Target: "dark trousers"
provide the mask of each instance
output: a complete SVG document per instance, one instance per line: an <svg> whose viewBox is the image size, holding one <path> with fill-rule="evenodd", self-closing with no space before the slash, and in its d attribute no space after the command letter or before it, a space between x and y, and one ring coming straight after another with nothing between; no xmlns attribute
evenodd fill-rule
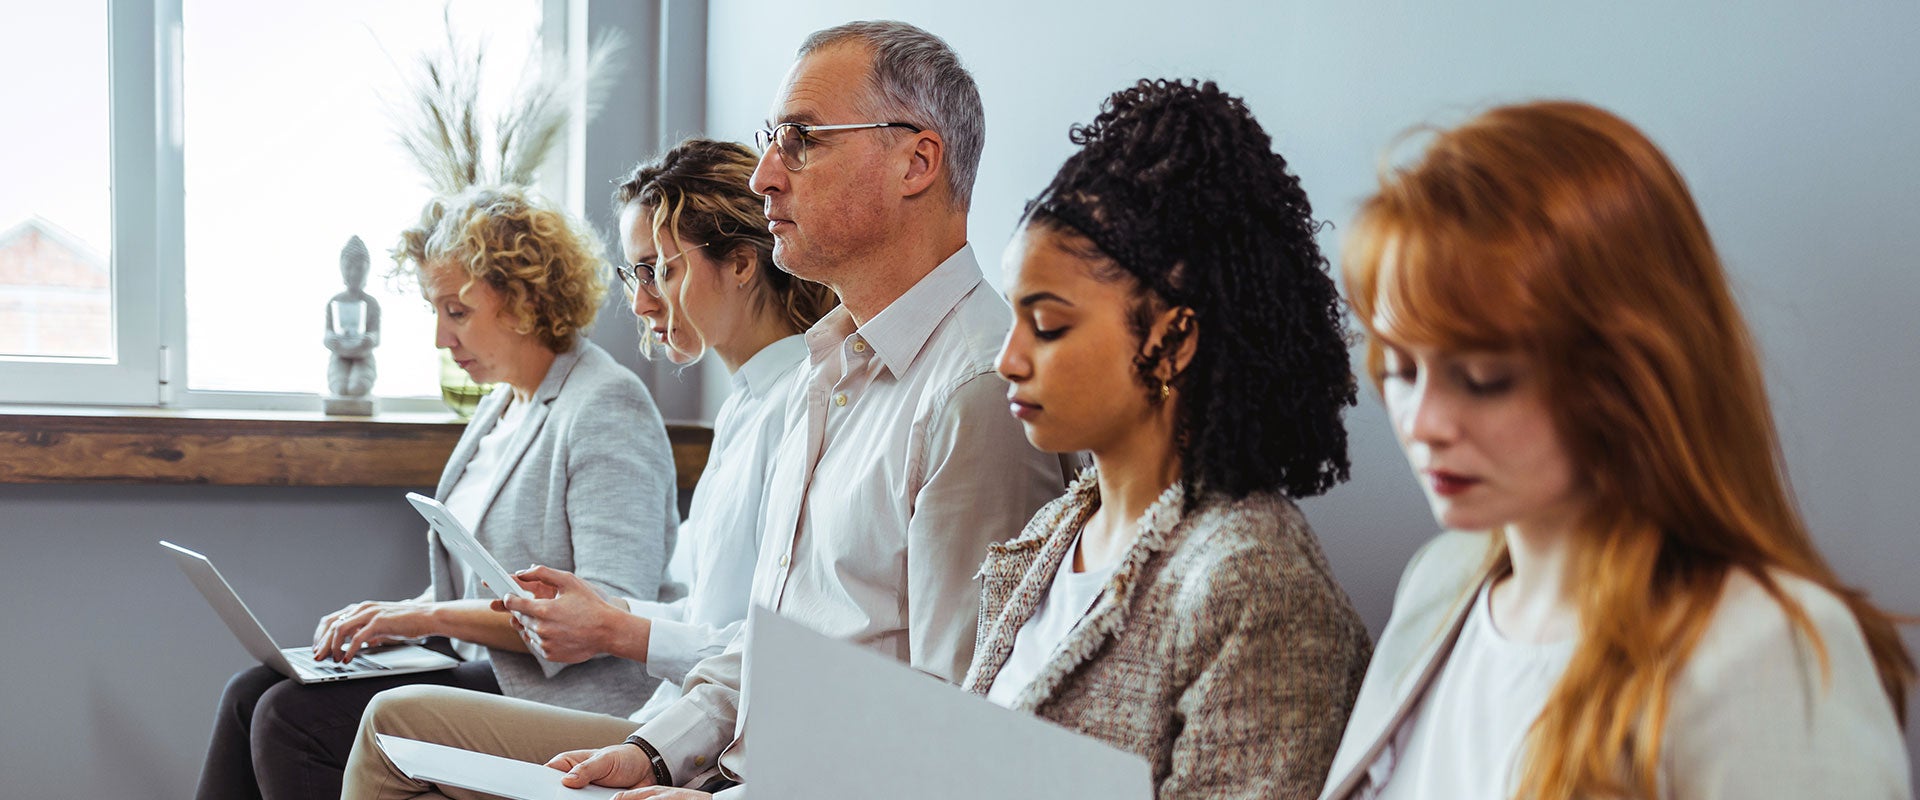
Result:
<svg viewBox="0 0 1920 800"><path fill-rule="evenodd" d="M385 689L414 684L435 684L496 694L501 692L488 661L468 662L449 670L301 685L262 665L235 674L223 692L196 796L202 800L321 798L334 800L341 795L344 768L356 736L361 715L375 694Z"/></svg>

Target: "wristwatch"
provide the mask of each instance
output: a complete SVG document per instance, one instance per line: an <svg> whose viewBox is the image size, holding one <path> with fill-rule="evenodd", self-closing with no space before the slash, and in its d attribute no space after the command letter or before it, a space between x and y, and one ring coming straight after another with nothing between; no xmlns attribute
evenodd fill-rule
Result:
<svg viewBox="0 0 1920 800"><path fill-rule="evenodd" d="M672 787L676 785L672 778L670 770L664 758L656 748L637 733L626 738L624 743L636 746L647 756L652 769L655 785L662 787Z"/></svg>

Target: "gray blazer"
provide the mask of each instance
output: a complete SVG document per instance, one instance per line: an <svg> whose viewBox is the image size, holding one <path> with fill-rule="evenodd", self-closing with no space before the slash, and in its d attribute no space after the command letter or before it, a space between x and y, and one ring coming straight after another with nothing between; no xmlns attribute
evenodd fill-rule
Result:
<svg viewBox="0 0 1920 800"><path fill-rule="evenodd" d="M1315 536L1294 504L1280 494L1257 493L1234 502L1204 497L1193 512L1182 514L1179 483L1148 509L1141 534L1087 613L1013 705L1147 758L1160 800L1211 798L1313 798L1320 789L1367 662L1370 647L1364 625L1333 577ZM1040 510L1018 538L991 546L983 566L979 634L965 689L985 695L1007 661L1020 628L1037 611L1084 522L1100 503L1095 473L1091 469L1064 496Z"/></svg>
<svg viewBox="0 0 1920 800"><path fill-rule="evenodd" d="M510 571L538 563L576 573L607 597L656 597L662 586L678 523L675 470L663 422L649 394L635 375L591 342L581 337L569 351L558 355L532 399L527 418L509 445L502 469L489 488L486 510L474 535ZM490 648L494 671L504 695L587 711L625 717L640 707L657 685L640 663L604 656L571 666L548 664L528 654ZM444 500L466 468L481 439L494 427L511 393L503 384L482 402L446 465L435 496ZM442 601L478 596L468 587L453 585L446 546L428 531L432 599Z"/></svg>

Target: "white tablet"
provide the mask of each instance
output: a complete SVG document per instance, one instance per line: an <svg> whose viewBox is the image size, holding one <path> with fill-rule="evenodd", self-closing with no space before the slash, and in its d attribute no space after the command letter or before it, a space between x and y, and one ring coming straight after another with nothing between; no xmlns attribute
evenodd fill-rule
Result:
<svg viewBox="0 0 1920 800"><path fill-rule="evenodd" d="M440 502L430 497L410 492L405 497L427 521L443 542L484 585L500 597L512 594L531 599L535 596L524 589L474 537L470 531Z"/></svg>

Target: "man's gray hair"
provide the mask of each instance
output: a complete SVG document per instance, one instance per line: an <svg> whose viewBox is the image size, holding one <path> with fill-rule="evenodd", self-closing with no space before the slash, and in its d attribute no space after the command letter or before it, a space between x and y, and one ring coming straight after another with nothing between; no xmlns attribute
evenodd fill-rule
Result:
<svg viewBox="0 0 1920 800"><path fill-rule="evenodd" d="M955 206L968 209L984 144L985 120L977 85L946 41L914 25L894 20L850 22L813 33L802 44L796 56L802 58L825 47L848 42L863 44L872 50L871 82L873 113L899 116L895 119L861 120L881 122L902 121L939 133L943 139L948 184Z"/></svg>

